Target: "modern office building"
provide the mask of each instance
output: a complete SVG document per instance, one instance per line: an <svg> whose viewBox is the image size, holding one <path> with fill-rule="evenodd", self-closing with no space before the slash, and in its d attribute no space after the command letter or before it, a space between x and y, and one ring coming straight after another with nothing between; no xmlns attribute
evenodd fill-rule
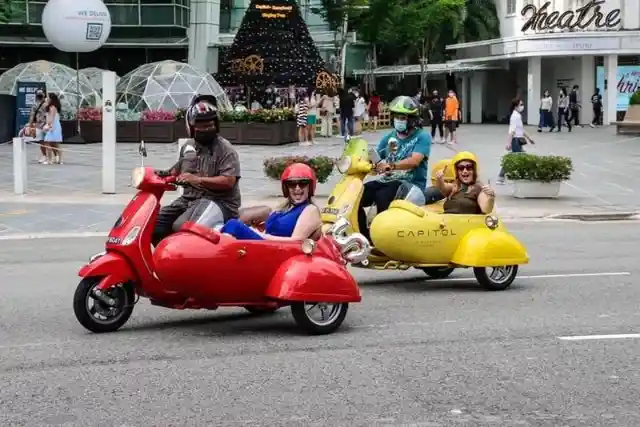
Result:
<svg viewBox="0 0 640 427"><path fill-rule="evenodd" d="M230 46L250 1L246 0L103 0L111 13L112 27L111 34L104 47L97 51L80 55L80 68L95 67L112 70L121 75L145 63L168 59L187 61L199 68L212 73L216 72L224 48ZM0 26L0 73L20 63L38 60L47 60L75 67L75 55L58 51L47 42L41 27L41 16L47 0L17 0L18 7L10 24ZM315 41L328 58L335 47L334 33L330 32L320 16L311 12L312 8L320 6L320 0L301 0L300 8Z"/></svg>

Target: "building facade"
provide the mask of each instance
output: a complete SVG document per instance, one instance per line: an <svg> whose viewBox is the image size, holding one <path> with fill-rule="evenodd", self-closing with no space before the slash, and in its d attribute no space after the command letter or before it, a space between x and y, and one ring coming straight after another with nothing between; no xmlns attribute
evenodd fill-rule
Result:
<svg viewBox="0 0 640 427"><path fill-rule="evenodd" d="M525 100L527 123L537 125L539 118L539 101L544 90L550 90L555 100L561 87L569 88L579 84L583 107L580 116L581 123L589 123L592 118L590 98L597 86L602 91L604 107L604 124L616 121L617 111L624 110L624 99L638 87L640 72L620 73L624 68L631 69L640 63L640 0L497 0L501 23L501 39L459 44L446 47L455 51L456 64L500 66L490 71L476 71L462 76L461 97L467 100L463 113L468 121L479 123L488 117L507 118L511 99L518 95Z"/></svg>
<svg viewBox="0 0 640 427"><path fill-rule="evenodd" d="M112 21L111 34L104 47L94 52L79 55L79 68L94 67L115 71L119 75L123 75L142 64L167 59L188 63L214 74L218 69L220 57L225 48L231 45L249 4L250 0L103 0L110 12ZM41 16L47 0L25 0L16 2L18 6L9 25L0 25L0 74L20 63L43 60L61 63L76 68L76 55L58 51L47 42L41 26ZM335 48L335 33L331 32L321 16L313 13L311 9L322 6L320 0L301 0L299 4L301 12L317 45L328 59Z"/></svg>

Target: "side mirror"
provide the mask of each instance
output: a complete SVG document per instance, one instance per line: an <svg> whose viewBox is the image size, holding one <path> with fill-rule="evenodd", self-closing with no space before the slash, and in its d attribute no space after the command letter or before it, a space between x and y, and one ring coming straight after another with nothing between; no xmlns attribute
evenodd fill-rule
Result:
<svg viewBox="0 0 640 427"><path fill-rule="evenodd" d="M380 162L381 159L378 153L374 148L370 148L368 151L369 160L373 163L375 164L379 162Z"/></svg>
<svg viewBox="0 0 640 427"><path fill-rule="evenodd" d="M147 157L147 152L144 141L140 141L139 148L138 146L138 151L141 157Z"/></svg>

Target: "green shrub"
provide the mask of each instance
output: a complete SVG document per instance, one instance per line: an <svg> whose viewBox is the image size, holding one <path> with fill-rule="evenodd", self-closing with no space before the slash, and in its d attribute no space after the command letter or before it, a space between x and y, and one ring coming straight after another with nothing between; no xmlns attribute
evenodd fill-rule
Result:
<svg viewBox="0 0 640 427"><path fill-rule="evenodd" d="M263 164L265 176L275 180L279 180L285 168L294 163L303 163L309 165L315 171L318 182L323 183L327 181L333 170L335 162L335 159L325 156L305 157L307 156L285 156L281 157L273 157L264 160Z"/></svg>
<svg viewBox="0 0 640 427"><path fill-rule="evenodd" d="M565 181L570 179L573 167L571 158L560 156L542 156L525 153L509 153L503 157L502 162L506 178L510 180L526 180L549 183L555 181Z"/></svg>
<svg viewBox="0 0 640 427"><path fill-rule="evenodd" d="M630 98L629 103L631 105L639 105L640 103L640 89L635 92L634 92Z"/></svg>
<svg viewBox="0 0 640 427"><path fill-rule="evenodd" d="M293 109L289 108L284 108L280 109L268 109L235 111L224 111L220 113L221 121L226 122L247 122L270 123L275 123L285 121L291 121L295 120L295 114Z"/></svg>

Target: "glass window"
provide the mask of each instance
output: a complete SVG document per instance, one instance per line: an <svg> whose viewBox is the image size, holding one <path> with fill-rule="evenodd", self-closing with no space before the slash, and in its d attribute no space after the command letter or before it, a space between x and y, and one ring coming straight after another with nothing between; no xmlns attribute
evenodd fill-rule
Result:
<svg viewBox="0 0 640 427"><path fill-rule="evenodd" d="M104 3L108 5L109 4L123 4L136 5L138 4L138 0L104 0Z"/></svg>
<svg viewBox="0 0 640 427"><path fill-rule="evenodd" d="M5 14L7 19L7 23L18 23L23 24L27 22L27 5L25 1L14 1L7 4L10 6L5 6Z"/></svg>
<svg viewBox="0 0 640 427"><path fill-rule="evenodd" d="M177 3L177 0L140 0L141 5L172 5Z"/></svg>
<svg viewBox="0 0 640 427"><path fill-rule="evenodd" d="M151 6L147 5L141 7L141 25L155 25L159 26L164 25L175 25L174 12L174 6Z"/></svg>
<svg viewBox="0 0 640 427"><path fill-rule="evenodd" d="M506 14L509 15L515 14L516 12L516 0L507 0Z"/></svg>
<svg viewBox="0 0 640 427"><path fill-rule="evenodd" d="M134 5L107 5L111 15L112 25L116 26L119 25L130 25L137 26L139 25L138 12L138 6Z"/></svg>
<svg viewBox="0 0 640 427"><path fill-rule="evenodd" d="M28 7L28 23L33 24L40 24L41 22L42 14L46 3L35 3L29 2Z"/></svg>

